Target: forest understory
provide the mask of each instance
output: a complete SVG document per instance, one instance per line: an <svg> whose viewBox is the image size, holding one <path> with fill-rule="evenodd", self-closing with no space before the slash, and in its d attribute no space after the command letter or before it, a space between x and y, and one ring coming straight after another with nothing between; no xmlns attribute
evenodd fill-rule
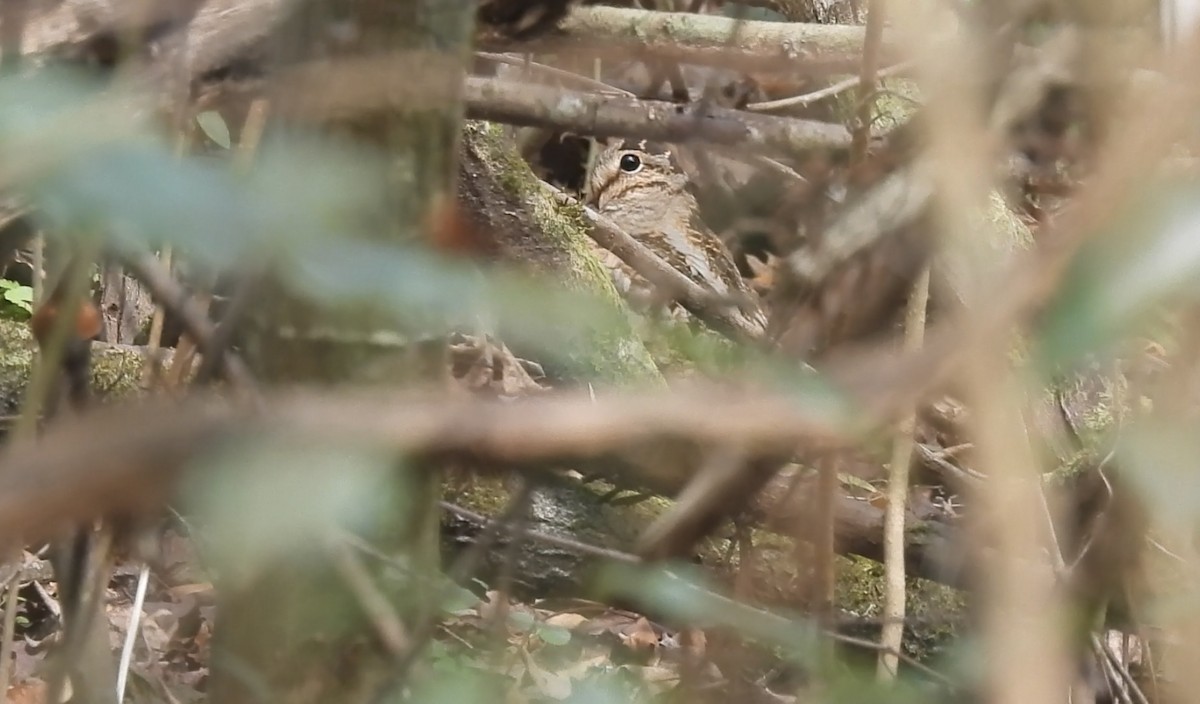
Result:
<svg viewBox="0 0 1200 704"><path fill-rule="evenodd" d="M886 0L643 1L440 0L8 0L0 4L0 537L0 687L9 702L578 702L1191 702L1200 644L1200 495L1196 494L1199 218L1196 187L1200 53L1183 0L893 3Z"/></svg>

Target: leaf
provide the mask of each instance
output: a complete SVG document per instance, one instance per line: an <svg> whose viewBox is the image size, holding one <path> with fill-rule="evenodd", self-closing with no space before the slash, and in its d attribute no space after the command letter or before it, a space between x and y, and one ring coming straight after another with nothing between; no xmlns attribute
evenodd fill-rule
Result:
<svg viewBox="0 0 1200 704"><path fill-rule="evenodd" d="M0 290L4 293L0 297L5 301L18 307L28 313L32 313L32 305L33 295L32 288L28 286L24 286L9 280L0 280Z"/></svg>
<svg viewBox="0 0 1200 704"><path fill-rule="evenodd" d="M1120 336L1133 332L1153 317L1148 315L1155 307L1182 296L1193 299L1200 294L1200 207L1196 206L1197 183L1182 187L1162 187L1162 193L1144 199L1111 226L1111 230L1093 237L1072 263L1062 287L1043 318L1042 356L1049 366L1072 362L1083 354L1101 349Z"/></svg>
<svg viewBox="0 0 1200 704"><path fill-rule="evenodd" d="M213 142L228 150L231 146L231 139L228 127L223 118L217 111L204 111L197 115L196 120L202 130Z"/></svg>
<svg viewBox="0 0 1200 704"><path fill-rule="evenodd" d="M567 629L560 626L556 626L547 624L539 624L536 630L538 637L545 643L558 646L565 645L571 641L571 632Z"/></svg>
<svg viewBox="0 0 1200 704"><path fill-rule="evenodd" d="M480 601L479 597L469 590L456 585L451 585L447 595L443 597L441 604L441 609L445 612L451 614L462 614L471 610Z"/></svg>
<svg viewBox="0 0 1200 704"><path fill-rule="evenodd" d="M514 609L509 611L507 615L508 622L516 632L526 632L534 628L535 624L535 617L527 611Z"/></svg>
<svg viewBox="0 0 1200 704"><path fill-rule="evenodd" d="M394 488L385 483L395 460L388 453L367 448L325 443L289 436L267 437L228 443L206 458L204 470L194 473L189 495L194 497L198 513L211 523L212 554L233 582L256 574L257 566L273 562L282 554L305 555L318 559L323 552L313 547L314 538L335 525L352 531L366 525L382 512L401 512L387 501L397 495Z"/></svg>

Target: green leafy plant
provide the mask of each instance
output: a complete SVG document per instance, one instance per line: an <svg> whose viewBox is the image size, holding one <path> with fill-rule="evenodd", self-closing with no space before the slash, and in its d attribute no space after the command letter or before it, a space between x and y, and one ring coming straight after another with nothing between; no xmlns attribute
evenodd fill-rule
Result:
<svg viewBox="0 0 1200 704"><path fill-rule="evenodd" d="M24 320L28 318L32 312L33 293L32 288L7 279L0 279L0 316L13 319Z"/></svg>

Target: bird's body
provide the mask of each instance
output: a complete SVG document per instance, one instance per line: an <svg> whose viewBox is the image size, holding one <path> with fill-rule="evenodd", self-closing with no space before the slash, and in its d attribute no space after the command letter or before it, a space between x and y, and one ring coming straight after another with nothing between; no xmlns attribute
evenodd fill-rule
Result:
<svg viewBox="0 0 1200 704"><path fill-rule="evenodd" d="M697 202L687 189L687 177L674 166L669 155L617 144L599 154L590 177L586 197L588 203L682 274L712 294L735 302L751 327L757 330L765 328L766 320L756 296L742 277L727 247L699 218ZM640 304L658 300L649 282L610 252L599 250L600 255L622 294Z"/></svg>

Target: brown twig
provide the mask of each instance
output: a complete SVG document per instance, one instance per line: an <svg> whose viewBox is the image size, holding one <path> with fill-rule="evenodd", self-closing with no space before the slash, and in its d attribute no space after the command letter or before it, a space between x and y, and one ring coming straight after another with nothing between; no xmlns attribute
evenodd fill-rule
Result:
<svg viewBox="0 0 1200 704"><path fill-rule="evenodd" d="M851 163L853 168L860 166L866 158L874 109L874 98L882 48L885 7L884 0L869 0L865 35L858 85L858 102L851 154Z"/></svg>
<svg viewBox="0 0 1200 704"><path fill-rule="evenodd" d="M769 112L794 107L805 107L812 104L841 94L848 90L856 88L862 84L863 76L856 76L833 84L821 89L800 95L780 99L750 103L745 106L745 110L753 112ZM876 75L878 78L896 75L912 68L912 62L905 61L878 71Z"/></svg>
<svg viewBox="0 0 1200 704"><path fill-rule="evenodd" d="M915 417L911 413L901 423L894 438L888 480L884 540L885 597L883 617L893 619L893 623L883 625L880 639L881 645L898 652L902 647L903 621L906 612L905 521L909 488L909 471L914 448ZM904 347L916 351L923 342L929 293L930 269L926 266L910 293L905 319ZM878 661L878 674L881 679L892 680L898 673L898 661L894 655L883 653Z"/></svg>
<svg viewBox="0 0 1200 704"><path fill-rule="evenodd" d="M521 533L529 539L573 551L578 553L631 564L639 564L643 561L636 555L593 545L567 538L530 529L526 529ZM504 524L503 520L492 519L451 503L442 501L440 505L443 510L475 523L490 527L498 528Z"/></svg>
<svg viewBox="0 0 1200 704"><path fill-rule="evenodd" d="M568 82L575 83L580 87L627 97L636 97L633 93L594 78L544 64L525 59L492 52L475 52L476 57L490 61L516 66L541 73L549 77L557 78Z"/></svg>
<svg viewBox="0 0 1200 704"><path fill-rule="evenodd" d="M240 391L252 391L256 388L252 376L238 357L231 351L215 345L213 327L199 307L162 267L153 255L124 256L124 264L137 279L142 282L162 307L178 317L186 331L206 358L219 359L222 371L227 381Z"/></svg>
<svg viewBox="0 0 1200 704"><path fill-rule="evenodd" d="M374 584L371 575L354 554L347 551L341 541L334 537L328 537L325 547L326 554L336 570L367 616L381 642L394 656L399 657L411 650L413 642L409 637L403 623L387 599Z"/></svg>

